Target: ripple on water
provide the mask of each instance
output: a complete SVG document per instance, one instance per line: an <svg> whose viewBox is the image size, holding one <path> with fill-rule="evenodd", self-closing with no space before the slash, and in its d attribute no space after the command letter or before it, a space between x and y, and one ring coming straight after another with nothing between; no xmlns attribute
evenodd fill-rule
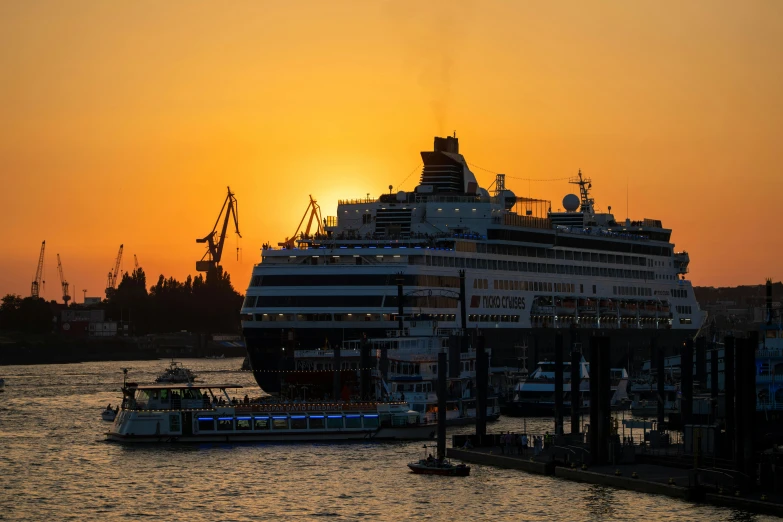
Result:
<svg viewBox="0 0 783 522"><path fill-rule="evenodd" d="M422 453L420 443L206 445L129 447L102 441L107 425L99 417L103 408L120 400L118 389L122 381L121 368L131 366L134 382L149 382L168 364L165 360L58 365L3 367L8 385L0 401L0 465L4 480L0 488L0 518L11 520L77 520L81 521L132 520L204 520L323 519L356 520L461 519L465 513L478 520L582 521L587 520L657 520L762 521L766 518L654 496L606 489L513 471L473 465L470 477L458 479L412 475L405 464ZM236 371L242 359L183 361L196 371L256 388L249 373ZM549 421L502 419L491 429L517 431L550 429Z"/></svg>

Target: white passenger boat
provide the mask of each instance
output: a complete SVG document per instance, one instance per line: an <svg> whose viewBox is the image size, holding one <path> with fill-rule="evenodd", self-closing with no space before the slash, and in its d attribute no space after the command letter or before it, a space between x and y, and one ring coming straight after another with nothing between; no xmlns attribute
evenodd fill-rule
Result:
<svg viewBox="0 0 783 522"><path fill-rule="evenodd" d="M106 435L108 440L127 442L247 442L257 441L284 442L370 440L425 440L434 437L436 425L422 423L420 414L409 409L407 402L273 402L266 400L250 400L246 395L241 401L228 392L240 393L242 386L234 384L191 384L143 385L129 384L123 388L124 397L120 412Z"/></svg>

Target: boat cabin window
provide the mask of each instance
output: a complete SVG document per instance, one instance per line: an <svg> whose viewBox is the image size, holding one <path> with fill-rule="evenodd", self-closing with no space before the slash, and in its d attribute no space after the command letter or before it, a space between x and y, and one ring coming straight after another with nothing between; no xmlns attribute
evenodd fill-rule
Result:
<svg viewBox="0 0 783 522"><path fill-rule="evenodd" d="M366 428L377 428L379 425L378 414L369 414L363 416L364 426Z"/></svg>
<svg viewBox="0 0 783 522"><path fill-rule="evenodd" d="M309 429L324 429L325 426L324 417L323 415L311 415L309 418Z"/></svg>
<svg viewBox="0 0 783 522"><path fill-rule="evenodd" d="M350 414L345 416L345 428L362 428L361 416L358 414Z"/></svg>
<svg viewBox="0 0 783 522"><path fill-rule="evenodd" d="M276 430L284 430L288 429L288 418L283 416L274 416L273 419L273 428Z"/></svg>
<svg viewBox="0 0 783 522"><path fill-rule="evenodd" d="M301 415L302 416L296 415L298 416L290 416L290 429L307 429L307 420L305 416Z"/></svg>
<svg viewBox="0 0 783 522"><path fill-rule="evenodd" d="M270 421L268 417L255 417L254 420L254 430L266 430L270 429Z"/></svg>
<svg viewBox="0 0 783 522"><path fill-rule="evenodd" d="M234 427L234 419L231 417L219 417L218 420L218 431L233 431Z"/></svg>
<svg viewBox="0 0 783 522"><path fill-rule="evenodd" d="M252 426L251 421L251 417L237 417L236 422L236 431L246 431L251 430Z"/></svg>
<svg viewBox="0 0 783 522"><path fill-rule="evenodd" d="M342 415L327 415L327 428L332 429L343 429L343 419Z"/></svg>
<svg viewBox="0 0 783 522"><path fill-rule="evenodd" d="M169 404L170 400L170 394L168 389L163 389L161 390L160 391L160 399L161 403Z"/></svg>
<svg viewBox="0 0 783 522"><path fill-rule="evenodd" d="M215 427L214 426L214 417L198 417L198 427L199 431L214 431Z"/></svg>

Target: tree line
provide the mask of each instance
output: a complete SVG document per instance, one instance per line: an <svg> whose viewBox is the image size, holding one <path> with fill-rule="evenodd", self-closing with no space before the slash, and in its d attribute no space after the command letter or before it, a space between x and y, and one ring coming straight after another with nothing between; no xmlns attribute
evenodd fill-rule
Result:
<svg viewBox="0 0 783 522"><path fill-rule="evenodd" d="M131 335L142 335L150 333L161 333L185 330L200 333L240 333L239 313L244 298L232 286L229 274L218 266L215 270L193 277L189 275L184 282L171 277L159 276L157 282L148 289L146 275L143 268L137 268L130 273L126 272L117 288L99 305L73 305L79 308L103 308L106 320L128 322ZM14 294L9 294L2 298L0 305L0 330L34 333L47 333L52 331L59 322L62 305L39 298L24 297Z"/></svg>

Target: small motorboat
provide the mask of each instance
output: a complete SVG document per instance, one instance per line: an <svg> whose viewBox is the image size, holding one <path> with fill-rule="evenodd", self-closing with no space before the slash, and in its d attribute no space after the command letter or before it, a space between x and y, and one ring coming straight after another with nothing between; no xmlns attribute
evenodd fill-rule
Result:
<svg viewBox="0 0 783 522"><path fill-rule="evenodd" d="M421 459L416 462L412 462L407 465L413 473L418 474L440 475L449 476L468 476L471 468L464 464L454 464L444 457L434 458L430 452L425 458ZM424 445L426 455L428 446Z"/></svg>
<svg viewBox="0 0 783 522"><path fill-rule="evenodd" d="M155 380L156 383L171 383L175 384L182 383L194 383L196 375L189 369L181 366L181 363L172 360L169 367L160 375Z"/></svg>
<svg viewBox="0 0 783 522"><path fill-rule="evenodd" d="M101 415L103 420L109 422L113 422L115 419L117 415L118 411L118 409L112 409L111 406L107 406L107 408L103 411Z"/></svg>

